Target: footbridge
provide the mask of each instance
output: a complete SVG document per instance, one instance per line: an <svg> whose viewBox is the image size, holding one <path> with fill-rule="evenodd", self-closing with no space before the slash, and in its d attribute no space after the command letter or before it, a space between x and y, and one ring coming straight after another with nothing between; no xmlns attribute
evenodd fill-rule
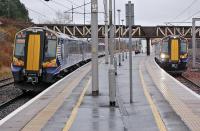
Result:
<svg viewBox="0 0 200 131"><path fill-rule="evenodd" d="M164 37L168 35L179 35L187 38L191 38L192 36L192 26L149 26L133 25L131 31L132 29L132 37L135 38L160 38ZM80 38L90 38L91 36L91 25L71 24L36 24L33 26L47 27L53 30L64 33L70 35ZM128 26L120 25L116 25L116 27L115 36L118 37L120 36L125 38L128 37L129 33L128 35L129 30ZM99 25L98 28L98 34L99 38L104 38L105 34L105 26L103 25ZM200 27L196 27L196 38L200 38Z"/></svg>

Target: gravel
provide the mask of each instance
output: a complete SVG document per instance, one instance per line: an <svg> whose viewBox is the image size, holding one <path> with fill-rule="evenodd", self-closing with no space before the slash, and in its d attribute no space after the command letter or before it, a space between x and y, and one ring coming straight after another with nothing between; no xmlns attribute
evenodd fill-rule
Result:
<svg viewBox="0 0 200 131"><path fill-rule="evenodd" d="M0 108L0 119L4 118L6 116L27 102L39 93L30 93L28 92L21 97L17 99L13 102L7 106L2 108ZM22 91L21 90L14 87L14 84L0 88L0 105L4 103L21 95L22 93Z"/></svg>
<svg viewBox="0 0 200 131"><path fill-rule="evenodd" d="M2 119L15 110L19 107L26 103L26 102L30 100L30 98L23 98L21 99L20 99L16 101L10 105L6 107L1 110L0 111L0 121Z"/></svg>
<svg viewBox="0 0 200 131"><path fill-rule="evenodd" d="M0 88L0 104L1 104L11 99L15 98L15 97L20 95L21 93L22 95L22 91L21 90L14 87L14 85L8 85L10 86L6 86L2 88Z"/></svg>
<svg viewBox="0 0 200 131"><path fill-rule="evenodd" d="M199 81L200 75L200 65L198 64L197 63L197 68L199 69L196 70L192 69L192 61L190 61L189 64L187 71L182 74L182 75L191 81L199 86L200 86L200 79Z"/></svg>

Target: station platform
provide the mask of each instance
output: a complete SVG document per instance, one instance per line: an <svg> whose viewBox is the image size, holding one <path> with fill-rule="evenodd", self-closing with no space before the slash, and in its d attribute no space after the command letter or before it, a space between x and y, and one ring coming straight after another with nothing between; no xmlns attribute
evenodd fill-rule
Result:
<svg viewBox="0 0 200 131"><path fill-rule="evenodd" d="M128 59L122 62L122 66L118 66L116 79L117 89L117 105L114 107L110 107L109 98L108 73L109 65L105 64L103 57L99 61L99 96L92 96L91 81L91 62L73 72L44 91L27 103L0 121L0 130L5 131L16 131L20 130L25 131L37 131L41 130L46 131L93 131L126 131L130 130L143 131L163 131L167 130L172 131L189 131L187 130L199 131L200 127L200 96L196 94L162 70L154 61L153 57L149 56L138 55L133 57L133 103L130 103L129 74Z"/></svg>

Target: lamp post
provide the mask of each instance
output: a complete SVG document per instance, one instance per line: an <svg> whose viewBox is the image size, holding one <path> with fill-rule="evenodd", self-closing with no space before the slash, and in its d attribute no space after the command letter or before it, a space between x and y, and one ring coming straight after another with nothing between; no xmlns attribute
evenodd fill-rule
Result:
<svg viewBox="0 0 200 131"><path fill-rule="evenodd" d="M129 25L129 77L130 75L129 79L130 77L129 83L130 81L130 103L133 103L133 99L132 86L132 30L131 32L132 28L132 21L133 23L132 18L133 15L131 11L132 11L133 5L132 3L131 5L131 1L128 1L128 17L129 23L128 21Z"/></svg>
<svg viewBox="0 0 200 131"><path fill-rule="evenodd" d="M122 61L124 61L124 47L125 49L123 38L124 37L123 32L123 25L124 19L121 20L122 24L122 31L121 29L122 33L122 46L123 44L122 49Z"/></svg>
<svg viewBox="0 0 200 131"><path fill-rule="evenodd" d="M112 0L109 0L109 27L110 25L109 39L110 53L110 64L113 65L114 65L114 31L113 18L113 14L112 10L113 12L112 7Z"/></svg>
<svg viewBox="0 0 200 131"><path fill-rule="evenodd" d="M121 32L120 27L120 14L121 10L119 9L117 10L118 14L118 18L119 28L119 45L118 43L119 47L118 45L119 52L118 56L119 62L119 66L121 66L121 48L120 35Z"/></svg>
<svg viewBox="0 0 200 131"><path fill-rule="evenodd" d="M110 63L108 61L109 54L108 47L108 16L107 3L109 1L105 0L104 0L104 4L105 14L105 54L106 52L105 60L105 64L106 64Z"/></svg>
<svg viewBox="0 0 200 131"><path fill-rule="evenodd" d="M114 51L115 49L114 54L115 54L117 50L116 39L116 0L113 0L113 7L114 5L113 9L114 13L113 11L114 19L113 21L114 25L114 33L113 31L114 35ZM114 58L116 58L115 55Z"/></svg>

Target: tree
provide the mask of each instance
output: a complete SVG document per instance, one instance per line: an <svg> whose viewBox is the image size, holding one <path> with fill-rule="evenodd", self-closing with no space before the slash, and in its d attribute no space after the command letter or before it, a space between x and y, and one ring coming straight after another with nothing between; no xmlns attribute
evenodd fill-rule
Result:
<svg viewBox="0 0 200 131"><path fill-rule="evenodd" d="M10 18L18 20L25 20L25 21L29 20L29 16L28 11L25 7L23 3L20 2L20 0L0 0L0 16L3 17Z"/></svg>

